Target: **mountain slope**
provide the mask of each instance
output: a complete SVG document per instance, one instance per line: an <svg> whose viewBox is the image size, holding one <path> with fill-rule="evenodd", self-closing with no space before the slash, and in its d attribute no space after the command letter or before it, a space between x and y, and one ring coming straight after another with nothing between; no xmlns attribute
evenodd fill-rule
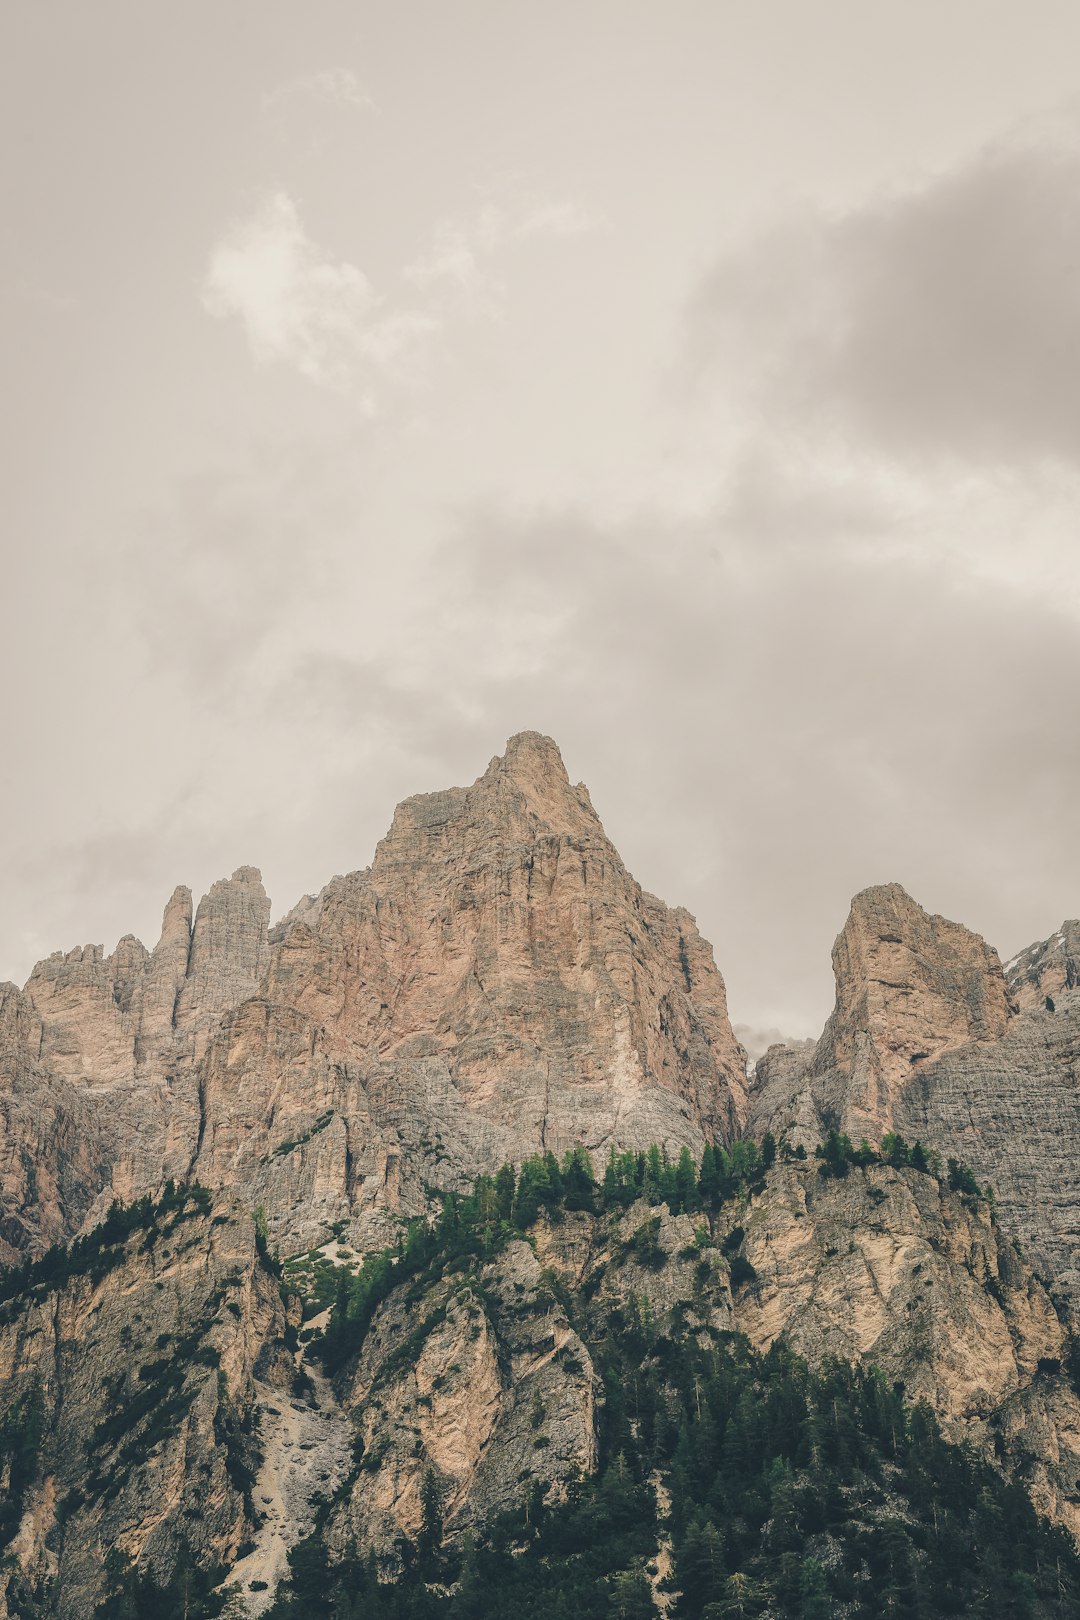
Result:
<svg viewBox="0 0 1080 1620"><path fill-rule="evenodd" d="M992 1185L1003 1226L1020 1241L1038 1269L1074 1305L1080 1298L1080 1088L1080 1002L1069 988L1068 923L1049 946L1032 947L1011 965L1008 982L995 952L966 929L924 912L897 884L857 895L833 953L838 999L819 1042L810 1049L771 1048L757 1064L749 1100L748 1125L755 1134L768 1129L811 1147L832 1127L876 1143L891 1129L969 1163L978 1179ZM1045 1005L1052 985L1061 1003L1052 1011ZM1037 990L1041 963L1048 989Z"/></svg>
<svg viewBox="0 0 1080 1620"><path fill-rule="evenodd" d="M213 887L192 917L189 891L178 888L165 910L161 939L152 952L128 937L107 957L94 945L39 963L26 987L12 1063L58 1097L53 1110L84 1147L74 1164L20 1122L17 1097L25 1082L13 1076L4 1193L10 1255L73 1233L116 1195L129 1200L186 1175L263 1204L275 1239L286 1251L325 1237L336 1220L356 1221L358 1235L388 1230L385 1217L426 1208L425 1185L467 1184L476 1173L539 1148L681 1145L734 1136L745 1111L745 1056L731 1031L722 979L688 912L669 909L634 883L604 832L583 786L572 787L553 741L523 732L471 787L421 796L401 804L370 868L334 880L268 934L269 903L256 870L247 866ZM47 1201L30 1196L16 1166L29 1155L42 1178L61 1178L72 1190Z"/></svg>

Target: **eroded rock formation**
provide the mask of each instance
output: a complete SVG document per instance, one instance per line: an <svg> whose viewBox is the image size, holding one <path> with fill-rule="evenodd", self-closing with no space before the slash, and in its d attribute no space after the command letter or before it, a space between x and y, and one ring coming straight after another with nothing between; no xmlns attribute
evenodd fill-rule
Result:
<svg viewBox="0 0 1080 1620"><path fill-rule="evenodd" d="M284 1250L313 1242L335 1220L355 1218L371 1233L389 1216L425 1207L425 1184L453 1185L538 1149L691 1144L735 1135L745 1112L745 1057L730 1028L723 982L689 912L669 909L637 886L606 837L584 787L571 785L554 742L523 732L473 786L412 798L400 806L370 868L334 880L268 933L269 905L257 870L246 866L210 889L191 922L191 896L179 888L165 910L161 940L151 953L129 937L109 957L94 945L38 964L25 991L34 1025L20 1062L54 1088L67 1086L56 1112L80 1119L79 1140L100 1143L94 1163L65 1170L74 1190L36 1213L15 1169L6 1194L11 1247L42 1244L101 1214L111 1196L135 1197L173 1177L193 1176L261 1203ZM43 1158L40 1140L27 1147L14 1132L8 1159Z"/></svg>
<svg viewBox="0 0 1080 1620"><path fill-rule="evenodd" d="M1068 983L1075 974L1075 925L1066 924L1048 943L1031 947L1010 965L1008 982L994 951L969 930L924 912L901 888L892 885L857 895L833 953L837 1004L816 1047L774 1047L758 1062L747 1116L751 1131L771 1129L810 1149L833 1127L876 1144L890 1129L969 1164L979 1179L993 1187L1005 1228L1019 1238L1044 1276L1074 1301L1080 1299L1080 1243L1075 1213L1080 1205L1080 1093L1076 1081L1080 1051L1080 1009ZM1061 1010L1050 1012L1045 1002L1055 987Z"/></svg>

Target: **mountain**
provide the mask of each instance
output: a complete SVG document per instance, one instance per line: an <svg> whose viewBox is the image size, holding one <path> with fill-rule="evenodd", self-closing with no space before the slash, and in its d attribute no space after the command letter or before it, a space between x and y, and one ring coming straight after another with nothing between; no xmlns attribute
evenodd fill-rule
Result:
<svg viewBox="0 0 1080 1620"><path fill-rule="evenodd" d="M1005 973L994 950L964 927L926 912L896 884L857 894L833 952L837 1002L820 1039L811 1048L772 1047L756 1065L747 1122L751 1134L769 1129L811 1147L831 1128L877 1143L892 1130L969 1164L977 1178L992 1186L1001 1223L1020 1243L1038 1270L1075 1310L1080 1288L1080 1088L1080 998L1073 985L1080 980L1080 924L1067 921L1050 940L1020 953Z"/></svg>
<svg viewBox="0 0 1080 1620"><path fill-rule="evenodd" d="M1046 1615L1080 1612L1080 1250L1080 924L1069 922L1004 966L977 934L923 909L895 883L858 894L833 952L837 1002L819 1041L773 1046L752 1067L731 1029L723 980L688 911L670 909L634 882L551 739L522 732L471 786L407 799L366 869L333 879L274 924L258 870L243 866L199 901L178 887L151 951L134 938L55 954L0 994L0 1578L0 1620L239 1616L476 1620L514 1615L720 1620L721 1615Z"/></svg>
<svg viewBox="0 0 1080 1620"><path fill-rule="evenodd" d="M129 936L107 957L97 945L55 955L35 968L23 993L5 986L0 1106L6 1123L0 1258L35 1251L99 1218L113 1196L134 1199L174 1178L195 1178L264 1206L274 1238L288 1251L327 1238L335 1221L357 1222L357 1234L389 1230L386 1218L426 1208L425 1185L467 1185L475 1174L538 1149L678 1146L734 1137L746 1110L745 1056L730 1027L723 980L688 911L668 909L634 882L605 834L583 786L572 787L554 742L523 732L471 787L415 797L401 805L369 868L333 880L268 931L270 908L257 870L246 866L212 887L192 917L190 891L179 887L165 908L161 938L151 952ZM56 1145L42 1140L36 1117L55 1119ZM30 1177L51 1183L47 1199L29 1193Z"/></svg>

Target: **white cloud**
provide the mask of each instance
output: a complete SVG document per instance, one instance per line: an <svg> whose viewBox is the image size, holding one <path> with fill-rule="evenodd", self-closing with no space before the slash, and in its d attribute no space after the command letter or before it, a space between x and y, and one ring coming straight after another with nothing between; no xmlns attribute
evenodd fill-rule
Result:
<svg viewBox="0 0 1080 1620"><path fill-rule="evenodd" d="M402 275L413 285L426 288L443 281L471 295L492 295L503 291L501 280L485 265L500 252L528 239L574 237L594 230L599 221L573 199L553 200L526 194L510 206L487 204L469 216L443 220L435 227L431 247L405 267Z"/></svg>
<svg viewBox="0 0 1080 1620"><path fill-rule="evenodd" d="M514 234L519 238L534 236L549 236L558 237L575 236L594 231L599 223L596 217L571 199L559 201L538 201L518 221Z"/></svg>
<svg viewBox="0 0 1080 1620"><path fill-rule="evenodd" d="M307 235L292 198L280 190L269 197L249 218L234 223L213 251L202 288L203 306L217 319L238 318L245 330L252 356L258 364L289 363L313 382L338 387L348 387L357 364L364 361L388 371L406 352L439 325L435 318L419 311L384 311L365 273L347 260L335 262Z"/></svg>
<svg viewBox="0 0 1080 1620"><path fill-rule="evenodd" d="M268 109L301 97L309 97L324 102L353 107L366 111L378 111L377 104L361 85L355 74L349 69L331 68L298 77L275 88L264 97L264 106Z"/></svg>
<svg viewBox="0 0 1080 1620"><path fill-rule="evenodd" d="M480 266L480 254L491 249L480 232L456 221L443 221L436 228L431 248L404 268L403 275L406 280L417 287L424 288L441 281L448 281L469 292L491 291L497 284Z"/></svg>

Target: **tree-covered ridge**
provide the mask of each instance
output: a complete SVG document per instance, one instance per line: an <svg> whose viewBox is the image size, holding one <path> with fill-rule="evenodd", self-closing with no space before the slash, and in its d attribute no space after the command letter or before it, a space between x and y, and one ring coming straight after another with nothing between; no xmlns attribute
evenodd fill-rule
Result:
<svg viewBox="0 0 1080 1620"><path fill-rule="evenodd" d="M715 1213L728 1201L762 1190L767 1172L778 1157L806 1161L805 1149L794 1149L766 1134L762 1141L737 1140L728 1148L707 1143L698 1162L685 1146L674 1160L657 1144L642 1152L612 1150L599 1180L588 1152L581 1145L567 1151L561 1162L551 1151L526 1158L518 1171L507 1163L495 1175L478 1177L470 1194L445 1193L435 1221L411 1220L396 1246L369 1255L357 1273L339 1267L331 1317L320 1342L312 1348L330 1374L337 1372L358 1348L379 1304L405 1279L418 1279L418 1287L433 1280L441 1266L473 1257L490 1258L509 1238L528 1231L543 1211L557 1220L564 1212L617 1213L642 1200L654 1208L664 1204L672 1213ZM845 1177L851 1167L879 1163L913 1168L929 1175L941 1175L936 1156L896 1135L886 1137L880 1152L863 1143L855 1150L848 1137L833 1131L815 1153L822 1176ZM949 1186L978 1196L981 1192L968 1169L949 1159ZM730 1253L733 1286L753 1279L754 1271L744 1256ZM320 1293L318 1307L331 1302Z"/></svg>
<svg viewBox="0 0 1080 1620"><path fill-rule="evenodd" d="M56 1244L37 1260L28 1260L16 1267L0 1268L0 1303L20 1301L32 1295L37 1297L77 1276L87 1275L97 1281L123 1260L126 1243L133 1233L143 1232L149 1242L185 1219L208 1213L213 1203L210 1191L197 1182L177 1184L170 1180L157 1200L147 1196L127 1205L114 1200L103 1222L68 1245ZM2 1319L11 1320L10 1308Z"/></svg>
<svg viewBox="0 0 1080 1620"><path fill-rule="evenodd" d="M568 1293L564 1303L603 1381L599 1474L576 1482L566 1503L545 1502L534 1485L517 1512L485 1528L478 1540L441 1546L442 1510L435 1476L425 1482L425 1526L413 1547L403 1542L398 1580L355 1555L331 1566L319 1532L292 1555L293 1583L272 1608L273 1620L408 1620L499 1620L505 1615L643 1620L656 1615L655 1597L671 1600L671 1620L723 1620L726 1616L951 1615L1047 1616L1080 1612L1080 1581L1072 1542L1036 1517L1025 1493L965 1451L945 1444L928 1409L906 1410L902 1393L873 1372L835 1365L816 1375L780 1347L760 1358L737 1336L655 1320L631 1300L605 1307ZM477 1180L470 1194L446 1193L435 1220L409 1222L396 1246L368 1257L357 1276L340 1267L335 1307L325 1336L308 1344L333 1374L356 1354L379 1305L398 1287L417 1299L454 1272L470 1272L537 1223L581 1211L612 1221L637 1202L703 1217L762 1192L774 1159L799 1160L804 1174L837 1177L878 1161L922 1171L968 1197L980 1193L969 1172L891 1137L876 1151L833 1133L812 1156L768 1138L671 1158L661 1149L611 1155L599 1177L585 1149L536 1156ZM3 1279L31 1295L73 1275L107 1273L139 1230L145 1241L211 1205L204 1188L169 1188L161 1199L113 1209L97 1232ZM165 1588L148 1571L113 1563L103 1615L203 1620L222 1612L223 1596L210 1589L221 1576L182 1558ZM153 1388L119 1401L100 1440L131 1449L144 1443L139 1421L157 1422L185 1398L183 1370L204 1356L195 1334L153 1364ZM734 1288L755 1275L739 1249L744 1229L737 1223L722 1242ZM666 1594L650 1566L665 1543L674 1565ZM250 1497L250 1436L233 1446L245 1476L234 1481ZM91 1460L86 1483L92 1495L109 1488L109 1473ZM653 1220L628 1239L640 1264L654 1261L642 1245ZM15 1436L24 1477L28 1448ZM743 1220L737 1207L720 1225Z"/></svg>
<svg viewBox="0 0 1080 1620"><path fill-rule="evenodd" d="M18 1533L25 1552L27 1508L45 1525L47 1548L55 1555L67 1538L114 1506L139 1472L177 1432L205 1385L217 1383L212 1435L232 1486L245 1497L249 1519L255 1515L250 1493L258 1460L249 1409L233 1403L212 1337L224 1307L236 1318L241 1306L226 1298L234 1279L199 1268L192 1309L182 1316L144 1317L145 1291L127 1315L125 1278L109 1299L126 1301L119 1316L113 1311L112 1357L95 1357L93 1383L83 1381L76 1345L60 1338L29 1381L11 1385L0 1395L0 1556L8 1573L0 1606L16 1620L36 1620L55 1611L55 1576L44 1581L33 1559L24 1573L12 1542ZM13 1340L38 1338L43 1313L56 1324L67 1317L61 1293L74 1284L91 1323L102 1309L102 1296L92 1301L97 1285L131 1261L150 1290L164 1286L152 1276L195 1244L201 1258L206 1252L204 1237L183 1229L200 1218L215 1227L228 1221L224 1213L211 1217L212 1195L199 1184L169 1182L157 1198L145 1197L127 1206L115 1201L100 1225L79 1239L0 1275L2 1314ZM135 1570L107 1543L101 1549L110 1592L94 1615L153 1615L155 1620L192 1620L219 1612L219 1600L209 1594L225 1572L198 1568L199 1556L185 1545L165 1587L159 1587L151 1572ZM86 1423L63 1426L59 1414L85 1405ZM93 1328L85 1343L91 1352L101 1341ZM152 1268L139 1264L152 1250L160 1257ZM200 1518L194 1506L184 1517ZM164 1320L176 1325L161 1332Z"/></svg>
<svg viewBox="0 0 1080 1620"><path fill-rule="evenodd" d="M535 1486L517 1511L490 1525L482 1538L440 1548L437 1491L425 1504L425 1524L415 1544L400 1544L403 1572L393 1583L381 1583L375 1563L355 1556L333 1567L317 1534L292 1554L293 1581L271 1609L272 1620L568 1620L655 1620L655 1596L674 1601L673 1620L737 1620L753 1616L801 1620L958 1617L1000 1620L1075 1615L1080 1604L1080 1562L1068 1536L1037 1517L1022 1487L1008 1482L966 1448L946 1443L928 1407L907 1408L902 1391L874 1370L836 1362L816 1374L780 1344L761 1357L736 1336L676 1340L633 1313L613 1309L592 1349L603 1384L600 1471L575 1483L566 1502L545 1503ZM659 1581L658 1553L671 1559L671 1578Z"/></svg>

